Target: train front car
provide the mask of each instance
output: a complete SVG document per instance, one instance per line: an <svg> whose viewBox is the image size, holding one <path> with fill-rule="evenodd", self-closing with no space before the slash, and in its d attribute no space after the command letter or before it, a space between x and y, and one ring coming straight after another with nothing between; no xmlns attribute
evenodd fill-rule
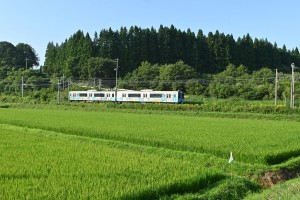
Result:
<svg viewBox="0 0 300 200"><path fill-rule="evenodd" d="M184 93L180 91L172 91L167 93L170 93L166 96L169 96L170 100L170 103L183 103L184 101Z"/></svg>
<svg viewBox="0 0 300 200"><path fill-rule="evenodd" d="M143 93L143 97L147 97L145 98L144 98L143 102L149 102L166 103L183 103L184 99L184 94L180 91L142 91Z"/></svg>

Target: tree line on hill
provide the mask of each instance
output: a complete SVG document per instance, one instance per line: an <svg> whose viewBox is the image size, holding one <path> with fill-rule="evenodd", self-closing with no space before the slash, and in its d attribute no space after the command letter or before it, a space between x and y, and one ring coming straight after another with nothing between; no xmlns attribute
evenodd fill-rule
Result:
<svg viewBox="0 0 300 200"><path fill-rule="evenodd" d="M232 35L226 35L217 31L213 35L211 31L206 37L200 29L196 35L191 30L181 31L173 26L169 27L160 26L158 32L154 28L148 29L143 29L135 26L128 29L122 26L120 30L114 31L110 28L101 30L99 34L95 33L92 39L87 32L85 35L82 31L78 31L60 44L49 43L46 50L46 61L39 71L32 70L33 65L38 65L39 59L33 48L29 44L20 43L15 46L8 42L0 42L0 93L19 95L21 90L21 81L23 76L26 95L30 94L35 98L41 98L43 102L54 97L57 90L65 82L58 79L63 76L73 81L77 79L88 80L94 79L95 86L95 78L101 79L101 87L114 88L117 62L114 58L118 58L119 84L119 88L134 89L181 90L189 94L220 98L238 97L245 99L274 99L274 84L275 72L270 68L281 68L281 71L290 73L290 66L293 61L297 67L300 63L299 49L287 50L285 46L278 48L276 44L272 44L265 39L252 39L249 34L235 40ZM279 73L278 97L282 99L288 99L290 94L290 75ZM299 80L296 75L296 92L298 92L297 80ZM74 81L71 87L75 86Z"/></svg>
<svg viewBox="0 0 300 200"><path fill-rule="evenodd" d="M81 29L60 44L49 42L46 51L46 57L44 71L49 74L64 74L69 77L85 79L100 76L99 71L107 71L102 75L114 77L114 72L115 62L102 59L119 59L120 72L122 76L135 70L144 61L154 64L166 64L175 63L180 60L192 67L198 74L213 74L221 72L230 64L237 66L241 64L245 65L250 72L255 71L265 67L271 68L284 67L290 68L290 63L300 64L299 49L287 50L285 45L281 48L265 39L252 39L249 34L235 40L232 35L221 33L217 30L215 33L209 32L206 37L201 29L196 34L189 29L182 31L176 28L172 25L168 27L161 25L158 30L151 28L143 29L134 25L128 29L122 26L119 30L114 31L110 28L101 30L99 33L95 32L92 39L89 33L84 34Z"/></svg>

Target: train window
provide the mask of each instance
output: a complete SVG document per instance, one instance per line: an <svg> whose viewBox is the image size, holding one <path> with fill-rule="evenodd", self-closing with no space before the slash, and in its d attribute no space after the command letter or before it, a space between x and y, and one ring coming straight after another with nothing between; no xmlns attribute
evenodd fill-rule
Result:
<svg viewBox="0 0 300 200"><path fill-rule="evenodd" d="M87 93L79 93L79 97L87 97Z"/></svg>
<svg viewBox="0 0 300 200"><path fill-rule="evenodd" d="M141 94L137 93L132 93L128 94L128 97L141 97Z"/></svg>
<svg viewBox="0 0 300 200"><path fill-rule="evenodd" d="M114 94L112 92L112 97L114 97Z"/></svg>
<svg viewBox="0 0 300 200"><path fill-rule="evenodd" d="M105 97L104 93L96 93L95 92L94 97Z"/></svg>
<svg viewBox="0 0 300 200"><path fill-rule="evenodd" d="M161 98L162 96L162 94L157 94L153 93L155 94L150 94L150 98Z"/></svg>
<svg viewBox="0 0 300 200"><path fill-rule="evenodd" d="M147 94L143 94L143 98L147 98Z"/></svg>
<svg viewBox="0 0 300 200"><path fill-rule="evenodd" d="M122 96L123 98L126 97L126 93L122 93Z"/></svg>

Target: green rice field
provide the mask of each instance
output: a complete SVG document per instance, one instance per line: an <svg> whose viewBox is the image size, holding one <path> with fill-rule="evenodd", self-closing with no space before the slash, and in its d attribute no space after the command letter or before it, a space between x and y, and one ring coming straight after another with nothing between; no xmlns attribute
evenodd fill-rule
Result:
<svg viewBox="0 0 300 200"><path fill-rule="evenodd" d="M215 169L206 169L198 163L206 163L207 156L196 155L198 162L196 162L188 156L185 158L184 153L173 154L169 152L161 150L156 151L152 148L144 149L140 147L132 148L126 147L126 144L119 143L113 143L101 140L93 140L88 138L71 136L47 131L28 129L5 125L0 125L0 144L1 154L0 177L0 193L1 199L83 199L91 198L94 199L152 199L157 197L162 194L166 194L181 190L188 191L193 189L193 187L204 187L208 180L221 180L224 176Z"/></svg>
<svg viewBox="0 0 300 200"><path fill-rule="evenodd" d="M212 154L222 158L227 158L230 151L234 152L236 159L242 162L273 164L280 163L292 157L300 155L300 136L299 132L300 128L300 123L296 122L244 119L226 119L201 117L139 114L129 113L107 112L93 112L54 110L12 109L2 109L0 113L0 123L9 124L18 126L48 130L69 134L105 139L121 141L136 144L179 150Z"/></svg>
<svg viewBox="0 0 300 200"><path fill-rule="evenodd" d="M300 122L287 121L199 117L174 115L131 113L103 111L99 112L88 111L31 109L16 109L6 108L0 110L0 199L181 199L211 199L218 198L219 189L207 189L222 184L229 195L227 199L242 199L239 195L231 192L232 184L236 181L235 191L244 191L243 196L256 190L255 179L261 172L272 168L278 164L282 165L300 157ZM233 163L228 164L229 152L233 152L234 159Z"/></svg>

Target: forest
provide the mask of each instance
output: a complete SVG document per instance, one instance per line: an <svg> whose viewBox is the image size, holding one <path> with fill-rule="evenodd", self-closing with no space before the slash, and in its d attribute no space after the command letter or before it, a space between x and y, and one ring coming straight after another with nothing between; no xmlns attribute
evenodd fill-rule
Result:
<svg viewBox="0 0 300 200"><path fill-rule="evenodd" d="M40 70L33 70L33 66L38 65L39 59L34 49L28 44L20 43L15 46L7 41L0 42L0 93L9 94L20 95L22 78L28 95L32 91L36 97L45 100L49 99L49 90L53 92L57 91L57 84L60 88L64 88L63 84L68 80L68 85L75 86L78 81L88 82L93 81L92 87L99 83L99 88L113 88L115 83L116 65L118 69L119 88L134 89L181 90L188 94L219 98L235 97L252 100L270 99L274 98L274 88L275 68L280 70L278 77L279 82L278 95L280 99L288 99L290 94L290 83L291 63L300 64L300 57L298 48L287 50L285 45L281 48L265 39L252 38L249 34L235 40L233 35L225 34L218 31L214 33L210 32L206 36L201 29L196 34L189 29L182 31L173 26L167 27L161 25L157 31L154 27L143 29L133 25L130 29L121 26L120 30L102 29L99 33L95 32L92 39L89 34L79 30L60 44L49 42L46 49L44 66L40 66ZM299 76L296 76L296 84Z"/></svg>
<svg viewBox="0 0 300 200"><path fill-rule="evenodd" d="M196 34L189 29L182 31L173 26L167 27L161 25L158 30L151 28L142 29L142 28L135 26L129 28L123 27L115 31L110 28L101 30L99 33L95 32L92 39L89 33L85 33L81 29L60 44L49 42L46 51L46 58L43 71L49 74L64 74L69 77L85 79L89 78L93 78L97 76L97 72L91 73L96 68L94 58L102 58L119 59L120 73L124 75L131 72L135 69L140 66L141 62L146 61L152 64L173 64L180 60L194 69L198 74L213 74L221 72L230 64L237 66L243 64L251 72L266 67L271 69L286 67L290 68L292 62L298 65L300 62L299 52L298 48L291 50L287 50L285 46L281 48L265 39L254 39L248 34L235 40L233 35L226 34L216 31L215 33L209 32L206 37L201 29ZM113 73L109 75L113 78Z"/></svg>

